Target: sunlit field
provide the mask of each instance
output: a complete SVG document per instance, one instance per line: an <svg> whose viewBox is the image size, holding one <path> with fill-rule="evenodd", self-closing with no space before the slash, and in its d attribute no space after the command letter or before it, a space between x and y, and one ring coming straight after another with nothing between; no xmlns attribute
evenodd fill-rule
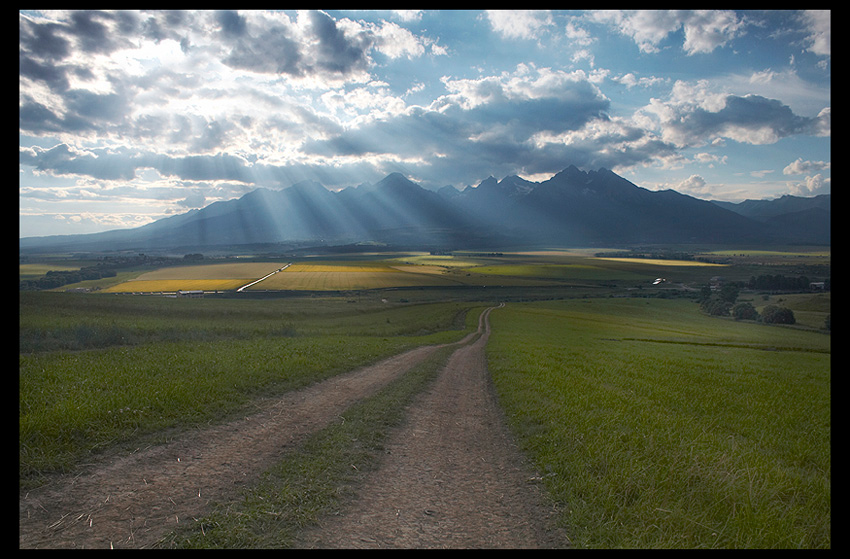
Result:
<svg viewBox="0 0 850 559"><path fill-rule="evenodd" d="M390 266L377 263L329 263L297 263L253 286L248 290L300 290L323 291L344 291L401 287L432 286L450 286L458 284L429 270L424 273L415 273L415 267L402 270Z"/></svg>
<svg viewBox="0 0 850 559"><path fill-rule="evenodd" d="M142 274L136 279L141 281L154 280L199 279L239 279L250 278L257 279L285 266L286 262L240 262L235 263L212 263L200 265L166 267Z"/></svg>
<svg viewBox="0 0 850 559"><path fill-rule="evenodd" d="M562 514L562 523L576 547L667 548L825 548L831 545L831 465L830 336L819 333L711 318L700 314L695 303L679 300L591 299L544 303L512 304L491 314L493 331L488 348L490 367L499 396L526 452L534 459Z"/></svg>
<svg viewBox="0 0 850 559"><path fill-rule="evenodd" d="M219 263L185 266L170 266L143 273L130 280L103 288L101 293L161 293L183 291L229 291L236 290L282 267L287 263L247 262L243 263Z"/></svg>
<svg viewBox="0 0 850 559"><path fill-rule="evenodd" d="M253 281L250 277L241 279L179 279L157 280L135 280L124 282L118 285L103 289L101 293L162 293L182 291L225 291L237 289Z"/></svg>
<svg viewBox="0 0 850 559"><path fill-rule="evenodd" d="M656 259L646 258L648 259L607 257L600 257L597 259L608 261L642 264L655 266L676 267L689 267L693 266L704 267L724 267L727 265L721 264L709 263L697 261L675 260Z"/></svg>

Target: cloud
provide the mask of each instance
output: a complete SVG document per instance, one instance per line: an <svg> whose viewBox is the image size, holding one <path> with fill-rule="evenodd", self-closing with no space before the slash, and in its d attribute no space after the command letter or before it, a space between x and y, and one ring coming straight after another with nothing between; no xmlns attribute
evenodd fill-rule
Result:
<svg viewBox="0 0 850 559"><path fill-rule="evenodd" d="M676 82L668 101L653 99L649 105L638 111L638 115L656 119L663 138L680 147L696 147L709 144L720 138L756 145L770 144L793 135L828 136L830 129L830 110L825 108L817 117L807 117L798 115L780 101L757 95L741 96L711 91L707 82L701 81L695 84Z"/></svg>
<svg viewBox="0 0 850 559"><path fill-rule="evenodd" d="M610 102L582 72L573 73L520 66L515 72L475 79L443 79L447 92L427 107L412 107L387 118L369 121L347 129L333 137L305 142L305 152L328 158L343 157L378 156L387 162L405 160L420 172L437 178L442 172L461 181L472 181L488 168L487 175L504 169L507 173L518 167L533 167L535 172L561 170L565 155L563 142L539 142L540 134L548 134L550 138L581 129L595 119L605 119ZM441 155L430 162L416 163L425 153Z"/></svg>
<svg viewBox="0 0 850 559"><path fill-rule="evenodd" d="M831 52L831 12L828 10L808 10L801 13L801 18L806 27L808 34L806 42L809 45L807 50L821 56L830 56Z"/></svg>
<svg viewBox="0 0 850 559"><path fill-rule="evenodd" d="M507 38L514 39L536 39L542 30L552 25L551 13L544 10L486 10L485 15L493 30Z"/></svg>
<svg viewBox="0 0 850 559"><path fill-rule="evenodd" d="M359 34L349 37L339 28L334 20L324 12L316 11L311 11L308 16L313 33L318 40L316 51L316 63L318 67L333 72L344 74L366 67L367 52L374 43L374 38L368 34Z"/></svg>
<svg viewBox="0 0 850 559"><path fill-rule="evenodd" d="M690 193L699 195L703 195L709 192L705 179L698 175L692 175L678 184L675 189L680 192L686 193Z"/></svg>
<svg viewBox="0 0 850 559"><path fill-rule="evenodd" d="M32 166L36 171L57 175L70 175L87 176L104 180L129 180L135 176L135 168L131 161L122 155L108 153L104 150L90 151L83 151L72 148L65 144L60 144L50 149L46 149L36 146L29 148L20 148L19 160L21 165Z"/></svg>
<svg viewBox="0 0 850 559"><path fill-rule="evenodd" d="M831 179L825 177L819 173L813 176L807 177L802 181L794 183L788 183L789 190L794 195L808 197L830 193Z"/></svg>
<svg viewBox="0 0 850 559"><path fill-rule="evenodd" d="M454 33L458 22L442 28L433 13L285 11L160 11L19 12L19 119L22 196L33 200L48 187L78 186L74 193L92 199L102 196L125 203L138 197L168 200L157 211L175 211L242 193L258 186L283 187L311 177L332 189L378 178L398 170L428 186L475 184L488 175L555 173L567 164L620 171L639 166L679 168L698 163L701 170L729 163L720 150L726 141L764 145L792 135L830 135L829 93L810 72L797 74L796 68L729 69L732 73L703 82L670 81L656 68L636 66L628 73L594 66L608 46L595 33L601 24L634 41L644 53L667 51L696 56L727 46L746 33L756 15L739 16L727 11L610 11L574 16L545 11L498 11L463 16L492 30L481 38L522 56L544 52L523 40L547 38L565 48L557 65L546 57L504 68L502 60L482 59L474 69L462 60L465 37L428 35L429 31ZM791 33L798 49L828 57L829 19L818 13L788 14L781 21L798 25ZM817 163L799 160L786 168L801 177L820 173ZM574 70L569 61L591 67L590 71ZM613 101L600 89L614 84ZM711 144L711 154L688 151Z"/></svg>
<svg viewBox="0 0 850 559"><path fill-rule="evenodd" d="M649 53L659 52L661 45L672 33L682 30L684 35L683 50L689 55L711 52L717 48L724 46L730 41L744 32L746 24L733 10L604 10L591 12L588 17L593 21L608 24L622 34L632 38L642 52Z"/></svg>
<svg viewBox="0 0 850 559"><path fill-rule="evenodd" d="M801 158L799 158L783 169L783 175L800 175L830 169L831 165L830 162L822 161L805 161Z"/></svg>

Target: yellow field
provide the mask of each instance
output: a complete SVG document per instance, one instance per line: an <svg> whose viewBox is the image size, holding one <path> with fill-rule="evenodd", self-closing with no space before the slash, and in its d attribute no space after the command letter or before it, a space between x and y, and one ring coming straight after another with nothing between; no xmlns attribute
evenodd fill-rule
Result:
<svg viewBox="0 0 850 559"><path fill-rule="evenodd" d="M286 269L284 273L296 273L300 272L309 273L331 272L350 273L391 273L395 270L388 266L372 265L354 265L322 264L312 264L296 263Z"/></svg>
<svg viewBox="0 0 850 559"><path fill-rule="evenodd" d="M601 260L652 265L663 266L696 267L723 267L728 266L725 264L719 264L685 260L648 259L640 258L627 258L605 257L598 257L597 260Z"/></svg>
<svg viewBox="0 0 850 559"><path fill-rule="evenodd" d="M219 291L234 290L253 281L253 278L243 279L180 279L148 280L132 280L101 290L100 293L153 293L200 290L209 291Z"/></svg>
<svg viewBox="0 0 850 559"><path fill-rule="evenodd" d="M477 260L473 258L463 256L443 255L430 255L424 254L422 255L410 255L394 259L398 262L404 264L430 266L437 266L445 268L461 268L475 266L487 261L485 260Z"/></svg>
<svg viewBox="0 0 850 559"><path fill-rule="evenodd" d="M141 280L160 280L211 279L219 280L251 278L246 283L260 278L284 266L287 262L236 263L209 264L190 266L181 266L167 267L142 274L136 279Z"/></svg>
<svg viewBox="0 0 850 559"><path fill-rule="evenodd" d="M447 273L445 267L433 265L400 265L396 266L392 266L393 269L402 272L426 274L436 274L438 275Z"/></svg>
<svg viewBox="0 0 850 559"><path fill-rule="evenodd" d="M248 290L293 290L338 291L400 287L429 286L444 286L457 285L457 282L436 275L431 267L418 272L415 266L407 267L403 269L377 264L352 265L346 264L307 264L297 263L253 286Z"/></svg>
<svg viewBox="0 0 850 559"><path fill-rule="evenodd" d="M21 279L36 278L43 276L49 271L76 271L80 269L80 265L72 266L66 266L62 265L38 263L34 264L27 263L25 264L19 264L19 276Z"/></svg>

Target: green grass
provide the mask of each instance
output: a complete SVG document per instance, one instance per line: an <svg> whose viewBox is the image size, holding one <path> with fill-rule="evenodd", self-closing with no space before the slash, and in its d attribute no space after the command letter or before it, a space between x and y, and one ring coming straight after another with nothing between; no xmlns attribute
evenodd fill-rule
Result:
<svg viewBox="0 0 850 559"><path fill-rule="evenodd" d="M397 302L384 302L374 296L355 299L338 298L218 299L175 299L110 295L71 295L60 293L20 292L19 343L20 353L89 349L119 345L134 345L144 343L185 341L200 342L262 337L339 335L396 336L427 335L462 327L468 303L401 304Z"/></svg>
<svg viewBox="0 0 850 559"><path fill-rule="evenodd" d="M344 300L264 301L173 300L34 293L22 294L21 339L40 351L19 355L19 417L20 477L22 484L36 484L43 473L70 469L91 454L115 445L159 436L166 431L225 419L256 398L292 390L419 345L453 342L475 327L466 315L472 304L399 305L392 309L379 302L348 303ZM32 333L47 329L50 333L46 340ZM132 335L133 341L123 339L122 334Z"/></svg>
<svg viewBox="0 0 850 559"><path fill-rule="evenodd" d="M692 302L655 300L578 300L562 302L511 305L490 315L493 331L488 348L490 367L501 400L522 441L522 448L535 460L562 511L562 521L576 548L830 548L830 370L829 337L818 333L731 322L701 316Z"/></svg>
<svg viewBox="0 0 850 559"><path fill-rule="evenodd" d="M321 516L330 514L356 495L357 487L376 466L384 450L384 444L391 429L403 421L405 409L416 395L434 379L455 347L446 347L390 384L375 396L351 406L334 424L308 438L296 451L288 454L275 466L263 474L261 481L247 489L242 498L232 503L218 503L210 514L189 524L187 528L172 533L160 542L159 547L244 549L249 548L283 548L291 546L299 532L317 521Z"/></svg>

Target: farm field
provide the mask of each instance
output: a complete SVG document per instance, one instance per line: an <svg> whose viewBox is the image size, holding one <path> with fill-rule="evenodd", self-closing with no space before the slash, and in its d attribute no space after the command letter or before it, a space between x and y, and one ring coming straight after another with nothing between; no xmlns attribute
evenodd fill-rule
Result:
<svg viewBox="0 0 850 559"><path fill-rule="evenodd" d="M19 374L21 469L22 483L30 483L46 472L70 468L91 452L168 428L222 419L260 395L265 397L314 382L415 346L458 339L467 330L466 313L475 303L391 305L372 300L352 304L344 300L183 300L46 293L22 293L21 301Z"/></svg>
<svg viewBox="0 0 850 559"><path fill-rule="evenodd" d="M144 273L134 278L102 289L102 293L155 293L199 290L208 291L233 291L282 267L285 263L252 263L218 263L188 266L167 267Z"/></svg>
<svg viewBox="0 0 850 559"><path fill-rule="evenodd" d="M19 431L21 488L36 488L59 473L75 474L83 464L111 453L165 444L177 435L243 416L260 399L275 398L420 346L455 342L473 331L480 311L508 301L489 315L493 330L485 347L495 389L521 449L534 464L574 548L827 548L831 546L830 334L823 326L831 310L830 292L739 294L761 313L769 304L792 308L798 321L791 327L705 316L695 298L713 276L742 280L768 273L829 278L829 252L758 251L703 252L727 260L722 266L672 259L607 257L604 248L487 253L364 255L340 257L179 265L120 274L94 293L21 292L19 302ZM114 295L179 290L231 291L194 300ZM331 436L317 465L345 450ZM349 472L324 481L329 495ZM268 275L243 293L231 292ZM432 361L428 375L436 377L440 363ZM369 422L359 425L364 441ZM295 492L292 502L307 498Z"/></svg>
<svg viewBox="0 0 850 559"><path fill-rule="evenodd" d="M683 301L587 299L511 305L492 314L493 332L488 349L490 368L498 393L524 450L532 456L562 511L563 524L572 530L571 540L578 547L673 548L830 548L831 515L830 408L830 337L823 334L712 319L698 313L693 303Z"/></svg>
<svg viewBox="0 0 850 559"><path fill-rule="evenodd" d="M420 274L414 268L400 269L379 262L359 263L343 263L325 262L309 263L294 263L283 271L253 286L248 290L299 290L322 291L345 291L402 287L433 286L452 286L458 283L444 278L433 269L426 269Z"/></svg>
<svg viewBox="0 0 850 559"><path fill-rule="evenodd" d="M290 260L217 262L214 258L202 264L168 266L151 270L121 271L113 277L67 285L55 290L84 288L105 293L157 293L196 290L215 291L233 291L257 281L246 290L252 292L287 291L350 291L424 287L429 288L473 287L594 287L628 289L642 289L659 277L666 279L665 288L698 289L716 275L728 281L747 281L753 276L782 273L829 275L829 252L821 249L791 251L705 249L694 254L704 259L720 260L724 263L642 256L638 258L618 256L624 251L600 249L523 250L486 254L460 251L452 254L432 254L417 252L380 255L375 253L354 254L332 259L313 257ZM21 272L31 279L50 269L64 269L60 259L45 263L32 262L22 266Z"/></svg>

